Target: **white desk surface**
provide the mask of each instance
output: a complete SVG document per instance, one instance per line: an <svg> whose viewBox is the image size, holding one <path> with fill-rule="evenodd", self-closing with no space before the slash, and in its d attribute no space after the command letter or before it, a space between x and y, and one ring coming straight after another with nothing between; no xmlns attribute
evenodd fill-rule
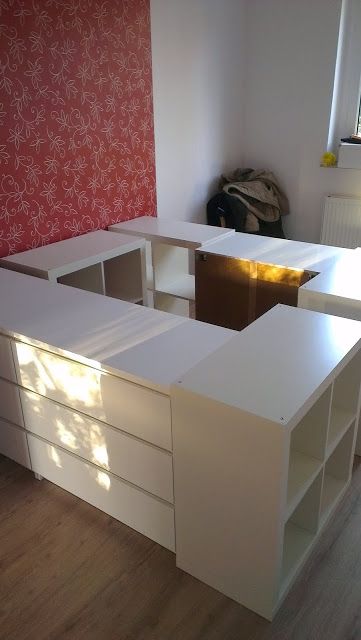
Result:
<svg viewBox="0 0 361 640"><path fill-rule="evenodd" d="M351 349L351 358L361 345L361 322L281 305L277 305L188 372L177 386L202 395L291 428L311 405L320 386L329 382L333 371Z"/></svg>
<svg viewBox="0 0 361 640"><path fill-rule="evenodd" d="M98 230L51 244L43 246L0 259L0 266L30 273L34 275L40 275L53 279L72 272L142 247L146 243L139 238L126 235L116 234L110 234L106 231Z"/></svg>
<svg viewBox="0 0 361 640"><path fill-rule="evenodd" d="M109 226L107 230L138 235L147 239L166 243L193 249L203 246L207 246L212 243L226 237L234 236L235 230L194 223L143 216L132 220Z"/></svg>
<svg viewBox="0 0 361 640"><path fill-rule="evenodd" d="M335 296L339 298L361 302L361 249L355 249L349 254L338 261L328 269L302 286L301 289L319 294Z"/></svg>
<svg viewBox="0 0 361 640"><path fill-rule="evenodd" d="M267 264L271 264L284 267L320 272L331 265L340 258L353 253L353 250L330 246L293 241L284 239L259 236L237 232L233 236L219 241L203 250L207 253L227 257L247 260Z"/></svg>
<svg viewBox="0 0 361 640"><path fill-rule="evenodd" d="M186 371L234 336L237 332L96 294L0 268L0 332L5 333L87 364L165 393L169 393L169 387Z"/></svg>

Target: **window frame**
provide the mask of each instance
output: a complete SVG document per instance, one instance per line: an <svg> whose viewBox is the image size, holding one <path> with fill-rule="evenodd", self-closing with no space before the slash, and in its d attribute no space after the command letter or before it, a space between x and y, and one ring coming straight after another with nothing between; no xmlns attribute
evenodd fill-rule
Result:
<svg viewBox="0 0 361 640"><path fill-rule="evenodd" d="M349 137L357 132L360 111L361 77L361 0L342 0L337 54L335 72L334 88L332 102L328 143L328 150L337 153L341 138Z"/></svg>

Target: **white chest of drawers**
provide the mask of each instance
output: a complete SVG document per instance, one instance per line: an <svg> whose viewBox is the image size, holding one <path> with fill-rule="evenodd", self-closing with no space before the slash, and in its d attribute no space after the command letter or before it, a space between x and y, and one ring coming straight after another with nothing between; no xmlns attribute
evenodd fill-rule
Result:
<svg viewBox="0 0 361 640"><path fill-rule="evenodd" d="M175 550L173 480L173 450L171 424L170 387L187 369L233 336L233 332L206 326L194 321L42 280L0 268L0 290L2 299L8 302L0 308L0 452L12 458L170 549Z"/></svg>

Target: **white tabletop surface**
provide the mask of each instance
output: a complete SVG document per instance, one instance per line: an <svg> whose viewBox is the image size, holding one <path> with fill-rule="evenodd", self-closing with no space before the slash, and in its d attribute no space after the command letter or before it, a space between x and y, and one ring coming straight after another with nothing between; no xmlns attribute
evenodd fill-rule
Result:
<svg viewBox="0 0 361 640"><path fill-rule="evenodd" d="M359 248L352 251L351 254L344 257L335 264L301 287L303 289L320 294L330 295L361 302L361 251Z"/></svg>
<svg viewBox="0 0 361 640"><path fill-rule="evenodd" d="M330 378L333 371L350 350L356 351L361 345L361 322L281 305L277 305L188 372L178 384L183 388L281 424L292 426L302 415L318 388Z"/></svg>
<svg viewBox="0 0 361 640"><path fill-rule="evenodd" d="M237 232L231 237L218 241L205 249L205 253L247 260L267 264L271 264L284 267L320 272L330 266L337 260L352 253L353 250L330 246L293 241L284 239L259 236Z"/></svg>
<svg viewBox="0 0 361 640"><path fill-rule="evenodd" d="M142 247L142 242L140 238L127 235L111 234L103 230L99 230L43 246L0 259L0 266L29 270L32 274L47 276L51 275L55 278L96 263Z"/></svg>
<svg viewBox="0 0 361 640"><path fill-rule="evenodd" d="M0 332L22 338L28 338L30 342L71 357L168 394L170 384L178 380L182 374L236 334L236 332L204 323L55 283L4 269L0 269Z"/></svg>
<svg viewBox="0 0 361 640"><path fill-rule="evenodd" d="M139 235L149 240L163 241L167 243L194 249L198 247L207 245L226 237L234 236L235 232L234 229L228 229L195 223L179 221L144 216L132 220L109 226L109 231L115 231Z"/></svg>

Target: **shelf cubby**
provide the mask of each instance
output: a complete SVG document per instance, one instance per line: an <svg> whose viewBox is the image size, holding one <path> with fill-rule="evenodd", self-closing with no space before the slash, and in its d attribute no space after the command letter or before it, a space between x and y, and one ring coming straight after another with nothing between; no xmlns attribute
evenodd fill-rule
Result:
<svg viewBox="0 0 361 640"><path fill-rule="evenodd" d="M330 420L330 424L327 442L327 455L331 453L356 416L358 409L360 386L361 356L358 353L346 366L335 380L333 387L332 402Z"/></svg>
<svg viewBox="0 0 361 640"><path fill-rule="evenodd" d="M331 454L344 434L348 429L355 418L355 413L334 406L331 412L329 430L327 444L327 458Z"/></svg>
<svg viewBox="0 0 361 640"><path fill-rule="evenodd" d="M297 451L293 451L290 456L288 480L287 505L286 518L291 514L315 478L322 467L322 462L318 460Z"/></svg>
<svg viewBox="0 0 361 640"><path fill-rule="evenodd" d="M326 441L331 399L331 385L326 390L293 430L291 436L291 440L288 475L287 496L286 520L296 507L321 469L325 454Z"/></svg>
<svg viewBox="0 0 361 640"><path fill-rule="evenodd" d="M189 310L190 308L189 301L182 298L176 297L167 293L155 292L154 295L154 307L159 310L174 314L180 316L189 317L190 313Z"/></svg>
<svg viewBox="0 0 361 640"><path fill-rule="evenodd" d="M322 483L322 471L321 469L298 505L286 523L284 528L283 551L280 591L281 596L285 592L303 563L305 555L309 550L316 535L318 530L320 506Z"/></svg>
<svg viewBox="0 0 361 640"><path fill-rule="evenodd" d="M353 459L355 427L355 420L350 426L326 462L324 472L323 485L321 499L321 520L323 524L326 521L333 510L336 503L342 494L350 479Z"/></svg>
<svg viewBox="0 0 361 640"><path fill-rule="evenodd" d="M170 244L154 243L153 250L154 287L155 291L168 294L173 296L187 300L194 300L195 296L195 291L194 276L189 273L189 250L184 247L178 247Z"/></svg>
<svg viewBox="0 0 361 640"><path fill-rule="evenodd" d="M87 267L77 270L59 277L56 279L59 283L95 293L104 294L104 276L102 263L97 263Z"/></svg>
<svg viewBox="0 0 361 640"><path fill-rule="evenodd" d="M130 252L104 261L104 275L105 295L134 303L143 302L142 273L142 265L138 249Z"/></svg>
<svg viewBox="0 0 361 640"><path fill-rule="evenodd" d="M281 596L286 591L303 560L306 553L313 541L316 534L295 525L291 522L290 522L285 525L284 540L284 549L282 566L281 585L280 592Z"/></svg>

